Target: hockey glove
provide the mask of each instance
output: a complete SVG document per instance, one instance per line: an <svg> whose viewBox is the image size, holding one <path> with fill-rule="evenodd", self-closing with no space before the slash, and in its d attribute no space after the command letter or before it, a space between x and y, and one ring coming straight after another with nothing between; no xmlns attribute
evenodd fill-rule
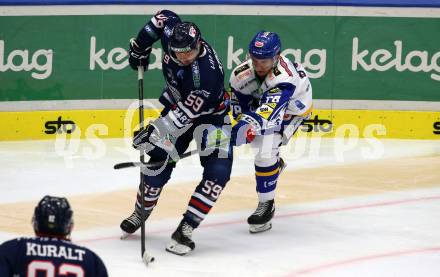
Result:
<svg viewBox="0 0 440 277"><path fill-rule="evenodd" d="M138 150L139 150L146 147L144 145L147 143L151 143L150 141L150 137L152 137L154 141L154 137L158 135L153 135L154 131L155 133L155 128L151 125L149 124L141 131L136 134L133 139L133 147Z"/></svg>
<svg viewBox="0 0 440 277"><path fill-rule="evenodd" d="M137 70L139 66L143 66L145 71L148 67L149 61L149 57L152 50L151 46L143 50L139 45L139 43L133 37L130 41L129 49L128 54L129 52L129 63L132 69Z"/></svg>
<svg viewBox="0 0 440 277"><path fill-rule="evenodd" d="M166 133L163 129L159 123L159 120L156 120L151 123L147 125L145 129L138 133L133 139L133 147L137 150L141 150L145 151L149 156L153 155L158 156L165 157L169 154L174 159L177 154L174 145L176 139L170 135Z"/></svg>
<svg viewBox="0 0 440 277"><path fill-rule="evenodd" d="M251 143L254 139L256 135L256 132L254 127L246 121L240 120L237 124L233 126L231 133L231 144L235 146L239 146L243 144Z"/></svg>

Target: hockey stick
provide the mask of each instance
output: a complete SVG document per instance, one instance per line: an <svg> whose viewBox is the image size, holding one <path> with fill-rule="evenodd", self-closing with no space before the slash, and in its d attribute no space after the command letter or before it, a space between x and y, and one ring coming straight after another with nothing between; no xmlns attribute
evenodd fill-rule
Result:
<svg viewBox="0 0 440 277"><path fill-rule="evenodd" d="M142 168L141 166L140 175L140 183L139 187L141 194L141 255L142 259L146 265L154 261L154 257L148 255L145 251L145 220L146 216L145 211L145 199L144 176L142 172ZM139 115L140 131L144 130L144 110L143 103L144 97L143 88L143 84L144 66L138 66L138 82L139 104ZM140 163L144 165L144 151L140 151Z"/></svg>
<svg viewBox="0 0 440 277"><path fill-rule="evenodd" d="M142 166L151 167L161 166L166 162L169 164L176 162L173 160L168 160L168 162L166 161L160 161L150 163L134 162L127 162L119 163L114 165L114 169L121 169L131 167L138 167ZM198 153L198 150L193 150L183 154L180 158L181 159L188 157L194 154Z"/></svg>
<svg viewBox="0 0 440 277"><path fill-rule="evenodd" d="M161 166L165 163L170 164L177 162L171 159L167 161L166 160L149 163L139 162L126 162L115 164L114 167L115 170L131 167L138 167L142 166L151 167ZM200 152L198 149L197 149L186 152L180 156L179 155L179 160L185 158L189 157ZM217 144L208 146L208 147L215 146L222 146L226 145L229 141L230 140L225 140L221 141Z"/></svg>

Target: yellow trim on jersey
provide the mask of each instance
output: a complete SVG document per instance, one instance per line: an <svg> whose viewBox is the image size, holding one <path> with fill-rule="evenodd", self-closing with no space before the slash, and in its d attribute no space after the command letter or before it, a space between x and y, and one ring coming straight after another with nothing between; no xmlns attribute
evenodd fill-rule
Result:
<svg viewBox="0 0 440 277"><path fill-rule="evenodd" d="M272 176L278 174L279 170L279 167L273 170L274 171L266 172L259 172L257 170L255 174L258 176Z"/></svg>
<svg viewBox="0 0 440 277"><path fill-rule="evenodd" d="M299 116L303 117L306 117L312 113L313 107L313 103L308 110Z"/></svg>
<svg viewBox="0 0 440 277"><path fill-rule="evenodd" d="M257 112L258 116L259 115L266 120L268 120L268 119L272 113L272 111L266 111L264 112Z"/></svg>

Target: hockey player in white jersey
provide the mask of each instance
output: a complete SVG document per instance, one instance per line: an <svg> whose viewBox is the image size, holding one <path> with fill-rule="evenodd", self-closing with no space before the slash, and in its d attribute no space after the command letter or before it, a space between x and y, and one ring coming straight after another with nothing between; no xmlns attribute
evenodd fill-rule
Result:
<svg viewBox="0 0 440 277"><path fill-rule="evenodd" d="M237 146L246 143L251 143L251 147L258 149L255 156L256 189L259 200L257 209L248 219L250 233L257 233L272 229L271 220L275 211L274 200L278 177L285 165L279 156L279 149L281 145L285 145L293 135L304 120L310 117L312 109L312 88L306 72L300 64L292 62L281 54L281 42L279 36L273 32L260 31L256 34L249 45L249 59L239 65L233 70L230 78L231 100L233 115L237 122L232 131L231 140Z"/></svg>

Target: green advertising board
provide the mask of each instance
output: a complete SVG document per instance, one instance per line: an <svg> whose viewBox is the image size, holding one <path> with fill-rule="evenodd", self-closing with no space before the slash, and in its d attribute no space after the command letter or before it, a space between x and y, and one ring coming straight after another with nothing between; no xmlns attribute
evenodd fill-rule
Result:
<svg viewBox="0 0 440 277"><path fill-rule="evenodd" d="M262 29L279 32L283 43L283 53L306 67L312 80L314 99L391 100L440 101L440 18L371 17L361 16L327 16L183 15L184 20L193 21L199 25L205 39L217 50L226 70L226 84L232 68L245 58L247 45L254 33ZM126 50L129 41L151 16L145 15L80 15L54 16L0 16L0 101L37 100L120 99L136 99L136 73L129 68ZM156 43L153 51L150 68L145 77L145 93L147 98L158 98L163 87L160 44Z"/></svg>

